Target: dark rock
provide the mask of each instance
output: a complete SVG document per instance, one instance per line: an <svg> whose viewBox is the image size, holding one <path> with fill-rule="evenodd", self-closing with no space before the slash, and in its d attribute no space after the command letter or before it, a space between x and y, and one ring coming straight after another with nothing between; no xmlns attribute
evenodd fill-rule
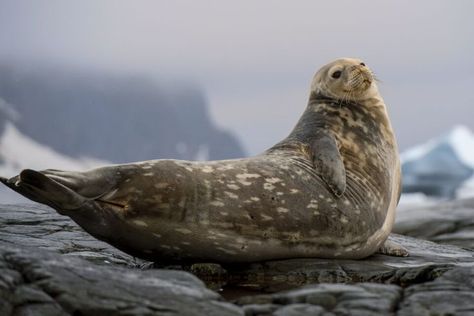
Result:
<svg viewBox="0 0 474 316"><path fill-rule="evenodd" d="M80 257L99 264L114 264L130 266L136 266L142 264L143 260L138 260L124 253L109 245L94 238L83 230L69 218L60 215L50 208L39 204L29 204L17 205L0 205L0 241L20 248L26 246L46 249L70 256L76 257Z"/></svg>
<svg viewBox="0 0 474 316"><path fill-rule="evenodd" d="M145 271L114 266L104 266L93 264L78 258L71 258L40 249L13 247L0 242L0 315L243 315L243 310L231 304L223 302L218 294L206 288L204 284L191 274L180 271L150 270Z"/></svg>
<svg viewBox="0 0 474 316"><path fill-rule="evenodd" d="M307 286L299 289L274 294L249 297L243 297L235 302L243 306L244 310L249 311L247 315L266 315L270 311L275 311L273 315L393 315L401 315L405 316L418 315L474 315L474 267L457 267L432 281L409 286L405 288L394 285L366 283L360 283L351 285L335 284L323 284ZM262 300L266 303L261 305Z"/></svg>
<svg viewBox="0 0 474 316"><path fill-rule="evenodd" d="M410 257L393 257L377 254L363 260L298 259L271 261L245 265L225 266L228 278L223 285L225 295L228 286L231 292L237 287L244 288L249 290L272 293L293 288L307 284L316 283L343 283L366 282L389 283L404 286L433 280L446 271L460 265L474 266L473 252L453 246L440 245L435 243L397 235L391 235L390 239L403 245L410 253Z"/></svg>
<svg viewBox="0 0 474 316"><path fill-rule="evenodd" d="M404 298L399 307L397 315L405 316L418 315L474 315L474 267L467 268L457 268L445 273L444 275L433 281L411 286L405 289L405 293Z"/></svg>
<svg viewBox="0 0 474 316"><path fill-rule="evenodd" d="M86 233L67 217L61 216L45 205L0 205L0 315L131 315L291 315L426 315L435 313L455 315L472 313L474 262L473 251L393 234L390 239L407 247L410 257L391 257L378 254L363 260L292 259L240 265L196 264L185 268L200 277L210 286L236 305L223 302L220 295L205 288L204 284L188 272L152 269L160 266L135 259L104 243L96 240ZM468 209L470 204L465 201L463 205Z"/></svg>
<svg viewBox="0 0 474 316"><path fill-rule="evenodd" d="M441 203L438 205L409 209L398 212L395 226L393 231L400 234L429 240L444 244L451 244L467 248L474 249L474 199L467 199Z"/></svg>
<svg viewBox="0 0 474 316"><path fill-rule="evenodd" d="M396 308L401 298L402 288L394 285L389 285L366 283L360 283L355 285L335 284L321 284L308 286L298 289L271 295L271 306L277 305L286 306L276 310L276 315L302 315L315 313L315 315L325 315L330 312L336 315L386 315L392 313ZM260 297L256 296L252 298L257 301Z"/></svg>
<svg viewBox="0 0 474 316"><path fill-rule="evenodd" d="M313 316L326 315L325 310L319 306L312 305L308 304L295 304L287 306L281 308L276 311L273 315L278 316L292 316L311 315Z"/></svg>

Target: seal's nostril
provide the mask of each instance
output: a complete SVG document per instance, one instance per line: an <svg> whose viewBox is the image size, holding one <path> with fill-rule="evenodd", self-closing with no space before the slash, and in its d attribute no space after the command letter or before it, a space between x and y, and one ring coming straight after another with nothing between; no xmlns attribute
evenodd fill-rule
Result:
<svg viewBox="0 0 474 316"><path fill-rule="evenodd" d="M362 66L366 66L365 63L361 62L360 65Z"/></svg>

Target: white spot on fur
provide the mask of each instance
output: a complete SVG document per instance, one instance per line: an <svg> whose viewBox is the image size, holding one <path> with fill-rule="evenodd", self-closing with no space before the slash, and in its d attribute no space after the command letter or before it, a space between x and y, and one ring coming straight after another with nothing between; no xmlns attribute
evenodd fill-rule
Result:
<svg viewBox="0 0 474 316"><path fill-rule="evenodd" d="M313 215L317 216L321 214L320 213L319 211L315 211L314 210Z"/></svg>
<svg viewBox="0 0 474 316"><path fill-rule="evenodd" d="M289 209L281 207L278 207L277 210L278 213L288 213L289 211Z"/></svg>
<svg viewBox="0 0 474 316"><path fill-rule="evenodd" d="M295 194L299 192L299 190L297 189L290 189L290 193L293 194Z"/></svg>
<svg viewBox="0 0 474 316"><path fill-rule="evenodd" d="M343 205L348 205L346 206L350 205L350 201L346 199L346 201L345 199L343 203L345 204Z"/></svg>
<svg viewBox="0 0 474 316"><path fill-rule="evenodd" d="M248 179L257 178L261 177L261 176L257 174L244 173L242 174L237 174L236 176L238 180L237 181L243 185L248 186L250 186L252 183L253 182L247 181Z"/></svg>
<svg viewBox="0 0 474 316"><path fill-rule="evenodd" d="M238 182L243 185L245 186L249 186L253 183L251 182L239 179Z"/></svg>
<svg viewBox="0 0 474 316"><path fill-rule="evenodd" d="M320 199L324 199L325 198L324 195L320 194L319 197Z"/></svg>
<svg viewBox="0 0 474 316"><path fill-rule="evenodd" d="M227 187L230 189L234 190L238 190L241 188L237 185L233 184L227 184Z"/></svg>
<svg viewBox="0 0 474 316"><path fill-rule="evenodd" d="M267 183L267 182L263 184L263 188L266 190L271 191L276 188L275 186L270 183Z"/></svg>
<svg viewBox="0 0 474 316"><path fill-rule="evenodd" d="M214 170L214 168L210 166L204 166L201 170L206 173L212 173Z"/></svg>
<svg viewBox="0 0 474 316"><path fill-rule="evenodd" d="M253 201L258 202L256 201L260 201L260 198L258 197L251 197L250 199Z"/></svg>
<svg viewBox="0 0 474 316"><path fill-rule="evenodd" d="M340 223L347 224L348 223L348 219L344 216L342 216L340 220L342 222Z"/></svg>
<svg viewBox="0 0 474 316"><path fill-rule="evenodd" d="M183 245L189 245L192 243L184 241L180 243Z"/></svg>
<svg viewBox="0 0 474 316"><path fill-rule="evenodd" d="M220 166L217 169L220 171L230 170L234 169L234 166L231 164L224 164Z"/></svg>
<svg viewBox="0 0 474 316"><path fill-rule="evenodd" d="M154 185L157 189L162 189L168 187L169 184L167 183L161 182Z"/></svg>
<svg viewBox="0 0 474 316"><path fill-rule="evenodd" d="M281 192L278 192L276 194L279 196L281 196L285 193Z"/></svg>
<svg viewBox="0 0 474 316"><path fill-rule="evenodd" d="M227 191L223 192L230 198L234 199L238 199L238 195L234 193Z"/></svg>
<svg viewBox="0 0 474 316"><path fill-rule="evenodd" d="M147 223L141 220L134 220L133 223L139 226L147 227L148 225Z"/></svg>
<svg viewBox="0 0 474 316"><path fill-rule="evenodd" d="M216 249L226 253L226 254L235 255L238 253L232 250L227 249L220 247L216 247Z"/></svg>
<svg viewBox="0 0 474 316"><path fill-rule="evenodd" d="M318 201L314 199L313 198L307 206L307 208L319 209L318 208Z"/></svg>
<svg viewBox="0 0 474 316"><path fill-rule="evenodd" d="M279 178L273 177L271 178L266 178L265 181L273 184L283 181Z"/></svg>
<svg viewBox="0 0 474 316"><path fill-rule="evenodd" d="M149 170L147 169L152 169L152 166L150 165L146 165L142 166L142 169Z"/></svg>
<svg viewBox="0 0 474 316"><path fill-rule="evenodd" d="M230 213L227 212L219 212L222 216L226 216Z"/></svg>
<svg viewBox="0 0 474 316"><path fill-rule="evenodd" d="M210 201L210 205L218 207L221 207L226 206L224 205L226 204L221 201L212 201L211 203Z"/></svg>
<svg viewBox="0 0 474 316"><path fill-rule="evenodd" d="M152 172L147 172L149 173L144 173L143 176L150 177L154 176L154 173Z"/></svg>
<svg viewBox="0 0 474 316"><path fill-rule="evenodd" d="M248 173L244 173L242 174L238 174L235 176L239 179L242 179L257 178L261 177L261 175L253 173L254 174Z"/></svg>
<svg viewBox="0 0 474 316"><path fill-rule="evenodd" d="M167 249L171 249L171 247L167 245L160 245L161 248Z"/></svg>
<svg viewBox="0 0 474 316"><path fill-rule="evenodd" d="M163 236L161 234L153 233L153 237L154 236L158 238L161 238Z"/></svg>
<svg viewBox="0 0 474 316"><path fill-rule="evenodd" d="M175 231L176 231L183 234L191 234L192 232L191 230L184 228L176 228Z"/></svg>
<svg viewBox="0 0 474 316"><path fill-rule="evenodd" d="M263 214L260 214L260 215L264 221L268 221L273 220L273 217Z"/></svg>

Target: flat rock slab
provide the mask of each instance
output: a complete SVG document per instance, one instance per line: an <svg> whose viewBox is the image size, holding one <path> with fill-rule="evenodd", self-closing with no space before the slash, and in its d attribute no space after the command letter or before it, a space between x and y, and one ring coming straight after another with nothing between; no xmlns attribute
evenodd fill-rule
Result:
<svg viewBox="0 0 474 316"><path fill-rule="evenodd" d="M297 259L272 261L242 265L229 266L225 267L225 274L220 271L221 279L227 281L220 286L224 289L223 294L231 299L233 295L240 295L246 291L250 292L276 292L312 283L343 283L366 282L388 283L405 286L433 280L445 272L459 266L474 266L474 252L454 246L442 245L409 237L398 235L391 235L390 239L403 245L410 253L410 257L392 257L378 254L362 260ZM207 279L212 280L212 276L208 275ZM206 279L205 274L200 277ZM226 275L224 279L221 275Z"/></svg>
<svg viewBox="0 0 474 316"><path fill-rule="evenodd" d="M84 231L68 217L60 215L54 210L46 206L39 204L26 204L4 205L0 205L0 241L10 245L19 247L28 246L46 249L66 255L70 256L79 257L100 264L108 265L113 264L128 266L140 266L144 261L136 259L107 244L96 239Z"/></svg>
<svg viewBox="0 0 474 316"><path fill-rule="evenodd" d="M466 248L474 249L474 199L460 200L442 203L426 207L421 207L403 210L398 212L396 222L393 231L400 234L419 238L434 241L438 243L457 245Z"/></svg>
<svg viewBox="0 0 474 316"><path fill-rule="evenodd" d="M91 237L67 217L59 215L50 208L37 204L22 205L0 205L0 315L244 315L371 315L395 314L400 315L427 315L435 313L459 315L472 313L474 264L474 251L393 234L390 238L406 247L411 255L405 258L377 255L361 260L292 259L240 265L196 264L189 269L235 305L223 301L221 296L207 289L201 281L188 272L152 269L140 269L145 263Z"/></svg>
<svg viewBox="0 0 474 316"><path fill-rule="evenodd" d="M458 267L446 273L435 280L406 287L394 285L368 283L346 284L321 284L306 286L298 289L267 295L259 295L243 297L234 302L243 307L247 315L274 315L278 316L307 315L362 315L366 316L391 315L401 315L405 316L420 315L474 315L474 267Z"/></svg>
<svg viewBox="0 0 474 316"><path fill-rule="evenodd" d="M143 270L111 266L98 265L81 259L60 255L49 251L33 249L29 247L16 248L0 243L0 315L217 315L243 315L242 310L234 305L223 301L219 295L205 287L204 283L194 276L183 271L157 270Z"/></svg>

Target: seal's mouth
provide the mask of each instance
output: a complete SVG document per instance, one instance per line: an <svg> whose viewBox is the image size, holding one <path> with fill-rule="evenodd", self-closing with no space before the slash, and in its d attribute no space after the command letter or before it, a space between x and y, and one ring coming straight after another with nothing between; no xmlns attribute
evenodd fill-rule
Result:
<svg viewBox="0 0 474 316"><path fill-rule="evenodd" d="M347 87L349 91L365 91L371 86L374 79L370 71L365 68L358 65L351 68L349 75Z"/></svg>

